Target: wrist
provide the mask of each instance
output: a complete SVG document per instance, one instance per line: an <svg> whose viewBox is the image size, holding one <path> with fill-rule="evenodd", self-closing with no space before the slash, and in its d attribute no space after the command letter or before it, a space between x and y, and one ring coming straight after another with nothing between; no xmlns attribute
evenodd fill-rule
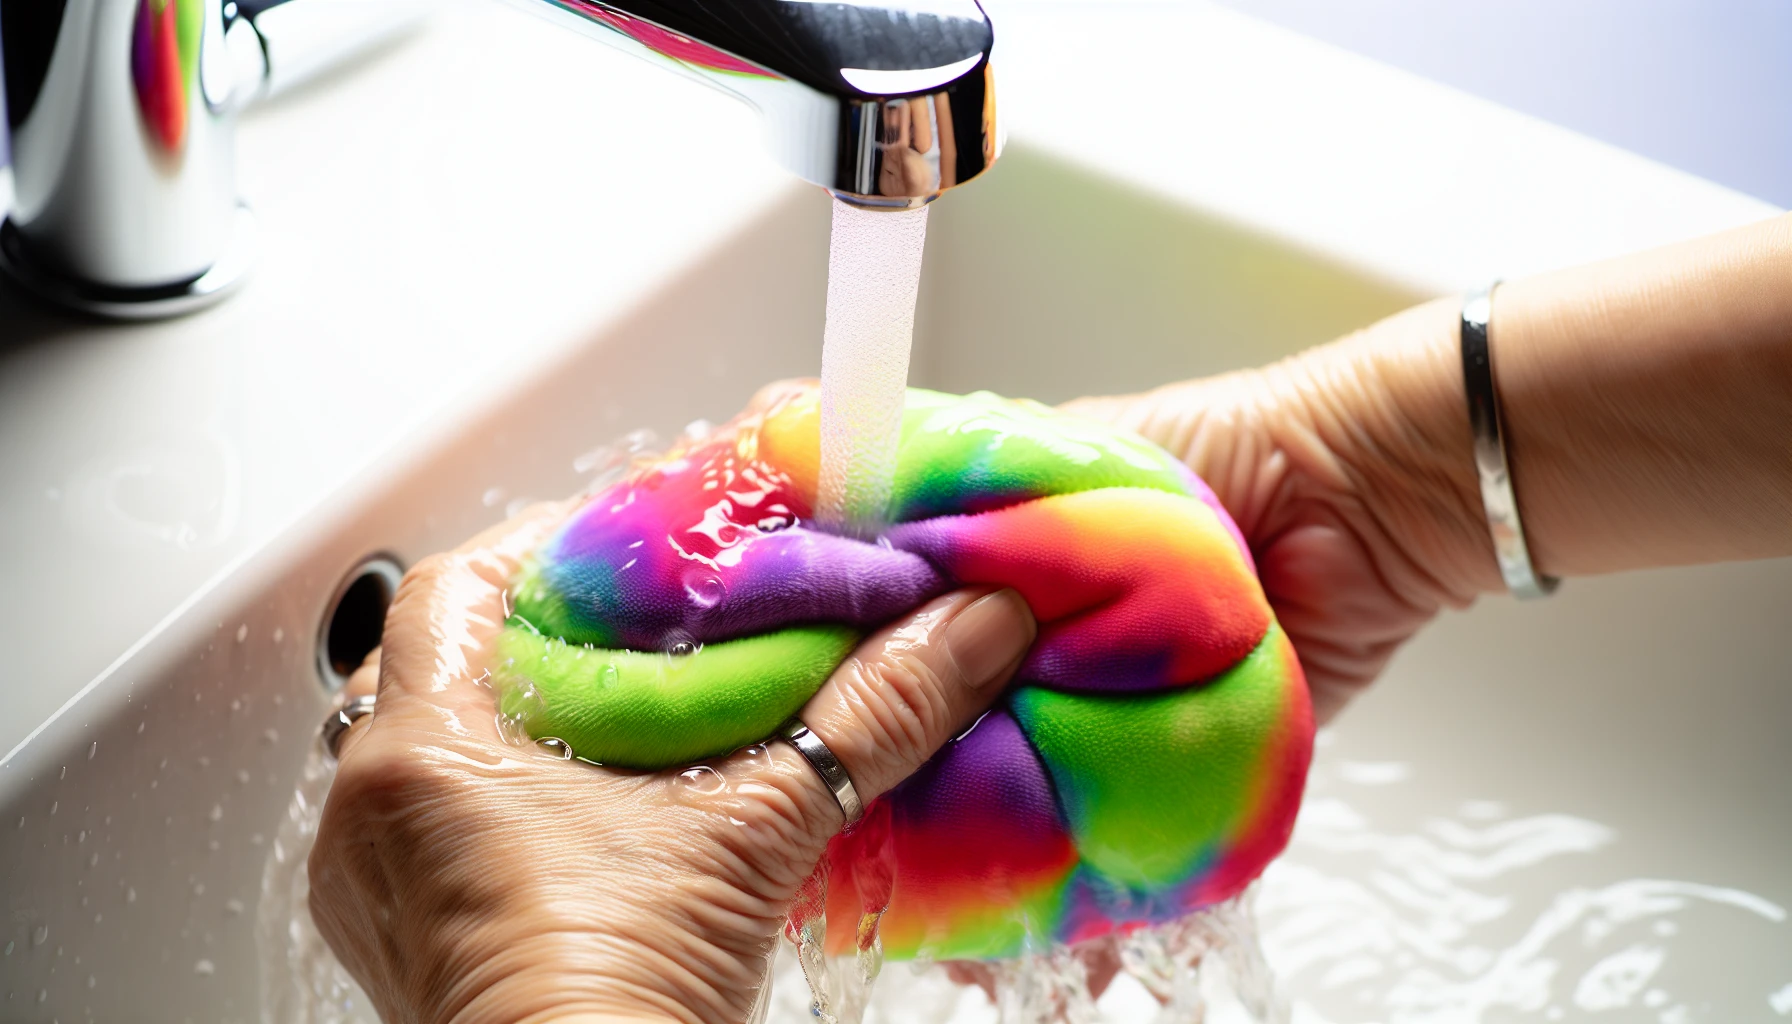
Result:
<svg viewBox="0 0 1792 1024"><path fill-rule="evenodd" d="M1383 542L1374 546L1378 568L1392 586L1426 602L1463 607L1481 593L1503 590L1480 495L1462 376L1459 333L1460 300L1452 297L1419 305L1355 334L1297 357L1306 417L1336 462L1345 485L1336 492Z"/></svg>

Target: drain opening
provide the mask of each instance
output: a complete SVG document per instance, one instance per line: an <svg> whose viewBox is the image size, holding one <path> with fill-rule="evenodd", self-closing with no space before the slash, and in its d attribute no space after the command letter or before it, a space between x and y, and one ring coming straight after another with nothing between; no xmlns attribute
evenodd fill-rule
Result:
<svg viewBox="0 0 1792 1024"><path fill-rule="evenodd" d="M332 598L318 634L317 665L320 679L327 691L334 693L345 685L349 676L380 643L386 611L396 593L403 571L396 561L386 556L375 556L361 563L342 580Z"/></svg>

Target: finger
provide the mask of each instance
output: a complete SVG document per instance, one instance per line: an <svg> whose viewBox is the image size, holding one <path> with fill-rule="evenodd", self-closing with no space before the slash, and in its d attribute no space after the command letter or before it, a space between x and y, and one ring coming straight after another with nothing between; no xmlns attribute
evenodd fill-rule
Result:
<svg viewBox="0 0 1792 1024"><path fill-rule="evenodd" d="M909 112L911 126L909 143L913 151L924 154L932 150L933 140L933 130L931 116L931 104L924 99L912 99L906 106Z"/></svg>
<svg viewBox="0 0 1792 1024"><path fill-rule="evenodd" d="M934 600L912 616L871 636L844 662L799 713L800 720L840 759L861 799L868 803L919 768L928 758L998 698L1036 635L1035 621L1025 601L1014 591L966 590Z"/></svg>
<svg viewBox="0 0 1792 1024"><path fill-rule="evenodd" d="M576 503L541 503L479 534L451 552L429 556L407 572L388 611L382 640L377 701L371 729L416 728L435 733L445 728L460 734L498 740L491 693L481 685L491 647L507 616L506 592L523 559L546 539Z"/></svg>
<svg viewBox="0 0 1792 1024"><path fill-rule="evenodd" d="M359 667L350 675L340 694L339 707L356 698L376 694L379 675L380 649L376 647L367 656ZM352 749L366 730L361 725L372 720L369 716L357 720L351 724L338 740L337 749L339 759Z"/></svg>
<svg viewBox="0 0 1792 1024"><path fill-rule="evenodd" d="M1137 396L1129 395L1120 396L1094 396L1078 398L1062 404L1058 408L1062 411L1107 423L1121 423L1128 409L1138 404Z"/></svg>

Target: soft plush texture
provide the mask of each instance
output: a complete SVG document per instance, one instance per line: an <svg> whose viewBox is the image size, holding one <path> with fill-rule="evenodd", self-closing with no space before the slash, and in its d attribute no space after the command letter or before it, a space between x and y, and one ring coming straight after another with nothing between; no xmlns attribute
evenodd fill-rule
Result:
<svg viewBox="0 0 1792 1024"><path fill-rule="evenodd" d="M523 569L493 675L503 711L536 738L556 737L588 760L646 770L692 762L762 740L799 709L865 633L943 592L969 583L1015 587L1037 615L1040 633L1004 700L832 845L829 914L835 948L872 934L859 920L886 908L878 933L889 957L1001 958L1046 941L1074 942L1184 914L1238 894L1287 843L1313 744L1311 711L1301 669L1258 584L1247 545L1210 490L1178 461L1134 435L1029 402L910 389L888 528L877 542L830 533L809 522L818 472L819 398L809 389L641 468L592 497Z"/></svg>

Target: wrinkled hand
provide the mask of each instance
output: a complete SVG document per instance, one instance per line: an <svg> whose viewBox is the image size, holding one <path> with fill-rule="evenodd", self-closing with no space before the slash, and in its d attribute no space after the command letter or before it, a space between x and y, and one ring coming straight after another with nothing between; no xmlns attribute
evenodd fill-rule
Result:
<svg viewBox="0 0 1792 1024"><path fill-rule="evenodd" d="M569 508L537 508L408 573L387 618L383 650L350 681L351 694L379 688L376 714L347 733L310 862L311 911L319 929L386 1021L740 1021L749 1013L791 896L816 866L843 815L816 773L786 742L748 748L695 770L646 773L613 770L506 743L497 729L493 693L481 684L487 653L504 620L506 581ZM999 695L1035 635L1032 615L1014 592L963 591L945 596L867 639L806 705L799 716L837 754L867 802L907 776Z"/></svg>
<svg viewBox="0 0 1792 1024"><path fill-rule="evenodd" d="M1213 488L1252 548L1266 594L1299 653L1321 723L1379 675L1394 651L1443 607L1461 607L1499 584L1475 486L1459 370L1452 369L1455 305L1445 302L1416 307L1360 334L1261 369L1171 385L1138 395L1076 400L1067 409L1130 428L1182 459Z"/></svg>

